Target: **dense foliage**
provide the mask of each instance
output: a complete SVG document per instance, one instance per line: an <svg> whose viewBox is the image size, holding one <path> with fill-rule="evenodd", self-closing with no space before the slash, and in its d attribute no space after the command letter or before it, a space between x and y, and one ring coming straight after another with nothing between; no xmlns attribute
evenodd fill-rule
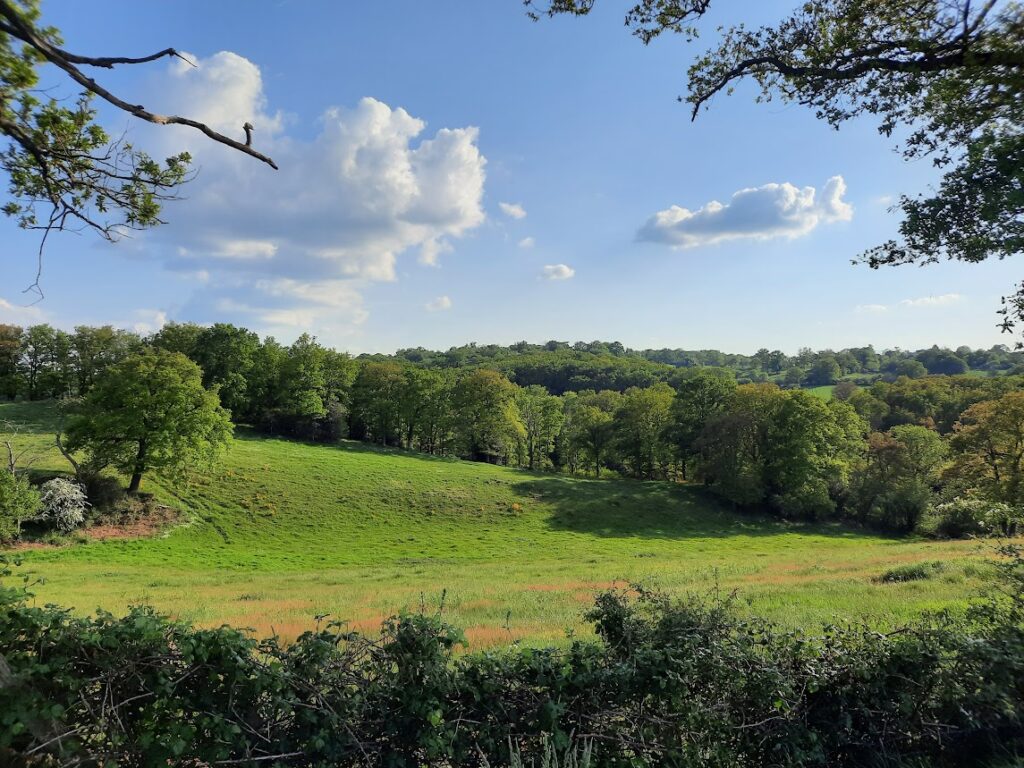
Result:
<svg viewBox="0 0 1024 768"><path fill-rule="evenodd" d="M182 354L158 349L149 349L114 364L99 377L94 387L73 408L73 414L67 426L67 452L83 451L88 456L88 467L92 474L111 466L130 477L129 491L138 491L144 474L152 470L178 471L212 460L228 441L232 429L228 414L220 405L217 393L203 387L200 368Z"/></svg>
<svg viewBox="0 0 1024 768"><path fill-rule="evenodd" d="M64 447L85 452L88 485L104 465L129 475L134 490L146 470L181 468L224 441L229 424L215 401L218 396L234 420L266 432L326 442L348 437L405 449L544 470L601 476L605 471L642 479L699 482L736 506L802 519L848 518L865 525L897 531L927 530L937 535L964 527L934 524L933 508L960 498L1007 506L1014 521L1024 505L1024 379L1019 375L1021 355L1004 348L875 352L871 347L790 355L763 349L751 356L669 350L636 352L614 343L469 346L438 353L420 349L354 359L303 335L288 347L234 325L169 324L148 338L110 328L79 327L69 334L47 326L0 326L0 383L8 396L63 399L72 405ZM833 398L821 397L795 385L832 384Z"/></svg>
<svg viewBox="0 0 1024 768"><path fill-rule="evenodd" d="M599 640L575 640L565 649L516 648L470 656L453 655L462 635L435 616L405 615L386 620L378 637L364 637L331 625L283 647L276 639L258 641L229 627L200 631L138 607L121 619L105 613L82 619L54 606L32 607L19 589L0 590L0 758L6 765L217 765L334 766L509 765L510 754L538 754L546 743L563 748L573 740L589 742L594 766L820 766L1007 765L1024 750L1024 581L1018 552L1003 568L1006 594L980 604L963 617L936 615L886 634L855 627L828 627L818 635L786 632L764 621L740 618L728 600L671 599L642 589L601 594L589 614Z"/></svg>

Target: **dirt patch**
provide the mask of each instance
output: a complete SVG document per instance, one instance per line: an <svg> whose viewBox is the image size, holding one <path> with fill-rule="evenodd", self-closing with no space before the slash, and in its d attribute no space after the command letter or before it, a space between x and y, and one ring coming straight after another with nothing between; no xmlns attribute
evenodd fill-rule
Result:
<svg viewBox="0 0 1024 768"><path fill-rule="evenodd" d="M150 512L140 519L122 524L103 524L91 526L81 530L82 535L92 540L126 539L143 538L155 535L180 520L181 516L179 511L169 507L158 505Z"/></svg>
<svg viewBox="0 0 1024 768"><path fill-rule="evenodd" d="M65 541L58 543L52 543L40 541L20 541L7 548L8 551L19 551L45 549L54 549L85 541L127 540L153 537L181 520L181 513L177 510L159 504L145 515L137 519L118 524L102 523L78 529Z"/></svg>

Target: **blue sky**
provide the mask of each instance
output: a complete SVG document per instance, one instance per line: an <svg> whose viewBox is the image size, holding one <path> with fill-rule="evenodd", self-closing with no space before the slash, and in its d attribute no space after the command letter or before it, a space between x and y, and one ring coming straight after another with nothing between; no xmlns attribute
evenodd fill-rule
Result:
<svg viewBox="0 0 1024 768"><path fill-rule="evenodd" d="M52 238L44 262L45 301L26 309L21 289L33 281L36 238L0 221L0 321L112 324L149 331L165 321L236 322L287 342L305 330L352 352L525 340L619 340L631 347L720 348L729 351L839 347L872 343L880 347L1010 343L995 327L999 298L1019 277L1008 262L870 270L849 263L860 251L895 234L898 218L886 210L894 196L923 189L936 178L928 162L905 163L868 120L834 131L798 105L755 104L749 86L718 100L694 123L675 97L684 92L686 64L705 46L667 37L645 48L622 28L622 4L605 0L588 19L529 22L517 0L469 2L155 2L44 0L45 20L62 28L67 48L81 53L137 55L173 46L194 56L198 69L169 61L97 74L98 80L155 111L187 114L239 135L246 119L256 124L255 144L280 161L279 173L180 128L156 129L103 109L104 124L159 156L187 148L195 154L200 173L164 211L168 225L110 246L87 234ZM773 21L793 6L793 0L758 3L756 21ZM708 19L707 29L736 19L720 14Z"/></svg>

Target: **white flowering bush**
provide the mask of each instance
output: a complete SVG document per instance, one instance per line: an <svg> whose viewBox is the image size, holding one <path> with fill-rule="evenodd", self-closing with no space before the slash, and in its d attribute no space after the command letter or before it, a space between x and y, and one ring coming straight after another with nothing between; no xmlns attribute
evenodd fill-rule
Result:
<svg viewBox="0 0 1024 768"><path fill-rule="evenodd" d="M59 531L67 533L80 526L85 520L85 514L89 504L83 486L76 482L65 478L54 478L41 485L41 495L42 511L40 518L50 524Z"/></svg>
<svg viewBox="0 0 1024 768"><path fill-rule="evenodd" d="M922 522L921 533L947 538L965 538L971 536L1014 536L1021 530L1024 517L1021 508L977 498L959 497L947 503L936 506L927 514Z"/></svg>

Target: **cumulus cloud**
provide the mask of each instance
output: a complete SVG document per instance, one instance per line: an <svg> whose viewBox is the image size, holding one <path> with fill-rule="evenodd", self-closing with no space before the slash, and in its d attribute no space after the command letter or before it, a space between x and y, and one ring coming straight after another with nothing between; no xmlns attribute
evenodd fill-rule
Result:
<svg viewBox="0 0 1024 768"><path fill-rule="evenodd" d="M134 332L144 335L156 332L166 324L168 320L167 312L161 310L145 309L141 309L134 312L135 321L131 324Z"/></svg>
<svg viewBox="0 0 1024 768"><path fill-rule="evenodd" d="M948 293L943 295L923 297L914 299L905 299L900 302L901 306L912 308L925 308L949 306L961 302L963 298L959 293Z"/></svg>
<svg viewBox="0 0 1024 768"><path fill-rule="evenodd" d="M500 210L508 217L518 220L525 218L527 216L527 212L521 204L515 203L500 202L499 205Z"/></svg>
<svg viewBox="0 0 1024 768"><path fill-rule="evenodd" d="M519 240L518 245L519 248L528 249L532 248L536 245L534 237L529 236Z"/></svg>
<svg viewBox="0 0 1024 768"><path fill-rule="evenodd" d="M572 278L575 274L575 270L567 265L563 264L558 264L554 265L547 265L542 268L542 277L547 280L566 280Z"/></svg>
<svg viewBox="0 0 1024 768"><path fill-rule="evenodd" d="M733 194L730 201L724 204L714 200L695 211L675 205L652 216L638 232L638 240L665 244L680 248L690 248L739 239L765 240L782 237L791 239L807 235L821 224L849 220L853 217L853 207L843 200L847 186L842 176L834 176L828 180L820 192L813 187L798 188L790 183L770 183L760 187L743 189Z"/></svg>
<svg viewBox="0 0 1024 768"><path fill-rule="evenodd" d="M446 295L435 298L428 302L424 307L429 311L434 312L448 310L452 308L452 300Z"/></svg>
<svg viewBox="0 0 1024 768"><path fill-rule="evenodd" d="M479 149L476 127L444 128L430 132L425 123L403 109L366 97L353 106L330 106L321 115L318 135L309 140L288 136L289 120L268 106L259 67L234 53L222 52L196 62L195 68L176 61L149 87L161 96L153 108L190 115L230 135L241 135L241 124L249 120L255 127L254 145L277 160L280 172L177 126L145 133L149 149L192 152L200 172L168 214L169 224L148 235L148 241L169 268L205 282L189 304L194 310L221 307L234 313L249 313L263 331L299 328L325 334L327 328L353 327L366 319L360 291L368 282L396 280L396 263L407 252L424 264L436 266L454 242L484 222L483 197L486 161Z"/></svg>

